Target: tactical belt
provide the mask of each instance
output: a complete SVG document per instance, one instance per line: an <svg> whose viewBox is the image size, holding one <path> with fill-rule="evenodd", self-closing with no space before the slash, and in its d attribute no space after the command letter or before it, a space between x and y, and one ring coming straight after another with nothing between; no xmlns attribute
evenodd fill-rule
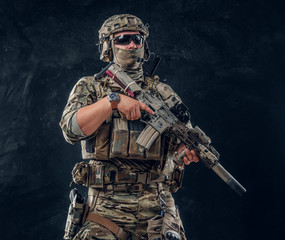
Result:
<svg viewBox="0 0 285 240"><path fill-rule="evenodd" d="M109 182L105 177L104 182L104 184L107 184L112 183L114 184L131 183L135 184L140 183L145 184L149 184L153 182L164 182L168 179L165 178L165 176L159 175L155 173L144 172L140 173L124 172L119 172L121 171L117 172L116 171L116 176L114 180L113 181L109 180Z"/></svg>
<svg viewBox="0 0 285 240"><path fill-rule="evenodd" d="M140 174L137 174L137 178L133 181L130 181L130 179L126 180L126 179L123 180L117 179L117 181L112 183L113 184L104 184L103 189L108 190L106 191L123 192L138 192L157 187L157 183L167 183L167 179L166 177L161 175L162 176L156 177L159 175L155 175L155 179L153 179L154 175L152 175L149 173L144 173Z"/></svg>
<svg viewBox="0 0 285 240"><path fill-rule="evenodd" d="M149 184L144 184L138 183L140 184L114 184L106 185L105 184L104 189L108 191L121 192L140 192L145 190L153 188L151 186L153 185Z"/></svg>
<svg viewBox="0 0 285 240"><path fill-rule="evenodd" d="M110 220L93 212L91 213L89 213L86 219L87 221L91 221L99 224L110 230L113 234L115 234L118 239L121 240L127 240L129 236L129 233L125 231L120 227L116 224Z"/></svg>

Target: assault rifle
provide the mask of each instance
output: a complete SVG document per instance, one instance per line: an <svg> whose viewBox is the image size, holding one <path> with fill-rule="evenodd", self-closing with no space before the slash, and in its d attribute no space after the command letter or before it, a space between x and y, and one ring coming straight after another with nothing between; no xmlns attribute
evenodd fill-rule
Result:
<svg viewBox="0 0 285 240"><path fill-rule="evenodd" d="M188 114L187 108L174 94L165 102L161 100L149 91L143 91L141 87L126 74L118 65L111 63L106 72L106 74L119 84L122 89L131 97L136 97L137 100L144 103L152 109L155 113L154 115L146 114L143 120L147 125L138 138L136 142L142 149L149 149L159 136L166 130L171 131L189 150L193 149L201 161L210 169L211 169L236 192L240 196L246 192L246 190L219 162L220 155L211 144L211 140L197 125L193 128L184 123L191 117Z"/></svg>

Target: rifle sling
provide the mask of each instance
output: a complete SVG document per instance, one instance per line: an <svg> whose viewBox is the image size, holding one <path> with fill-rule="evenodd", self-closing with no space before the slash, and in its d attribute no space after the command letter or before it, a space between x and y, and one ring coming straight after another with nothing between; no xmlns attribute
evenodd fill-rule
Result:
<svg viewBox="0 0 285 240"><path fill-rule="evenodd" d="M101 225L108 229L114 234L115 234L118 239L121 240L127 240L129 236L129 233L125 231L120 227L116 224L110 220L93 212L92 212L90 213L89 213L86 219L88 221L92 221Z"/></svg>

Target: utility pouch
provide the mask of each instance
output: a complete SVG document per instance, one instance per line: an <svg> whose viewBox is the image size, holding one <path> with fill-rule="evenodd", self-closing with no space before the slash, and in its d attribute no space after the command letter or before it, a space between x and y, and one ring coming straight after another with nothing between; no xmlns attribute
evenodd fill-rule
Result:
<svg viewBox="0 0 285 240"><path fill-rule="evenodd" d="M159 215L156 216L148 220L148 225L147 229L148 237L149 240L182 240L180 233L181 223L179 217L175 218L170 214L166 212L165 212L163 216Z"/></svg>
<svg viewBox="0 0 285 240"><path fill-rule="evenodd" d="M163 156L162 151L163 153L163 144L161 136L157 140L148 151L140 150L138 145L136 142L138 137L141 133L145 126L140 120L129 121L125 119L121 118L113 118L113 126L110 144L110 155L109 153L110 158L123 158L145 160L160 160Z"/></svg>
<svg viewBox="0 0 285 240"><path fill-rule="evenodd" d="M138 158L144 158L144 151L140 151L138 144L136 144L136 141L141 132L144 128L144 124L139 120L134 120L136 121L128 121L128 125L130 133L130 138L129 147L128 151L129 157Z"/></svg>
<svg viewBox="0 0 285 240"><path fill-rule="evenodd" d="M163 217L162 230L162 235L168 240L181 240L180 231L180 219L178 219L174 217L170 214L166 212Z"/></svg>
<svg viewBox="0 0 285 240"><path fill-rule="evenodd" d="M89 169L89 164L85 162L79 162L81 163L76 163L72 171L72 176L73 182L74 182L79 185L82 185L87 186L88 181Z"/></svg>
<svg viewBox="0 0 285 240"><path fill-rule="evenodd" d="M88 140L83 140L81 141L82 153L82 158L85 159L89 159L108 160L109 158L109 148L110 146L109 139L111 124L109 123L103 123L99 128L97 132L96 136Z"/></svg>
<svg viewBox="0 0 285 240"><path fill-rule="evenodd" d="M163 218L161 215L158 215L148 220L148 225L147 229L148 237L149 240L161 240L162 238L161 234L162 230Z"/></svg>
<svg viewBox="0 0 285 240"><path fill-rule="evenodd" d="M103 163L99 161L95 161L91 160L90 163L83 162L77 163L74 167L72 171L72 177L74 182L79 185L82 185L94 188L103 188L104 180L104 167Z"/></svg>
<svg viewBox="0 0 285 240"><path fill-rule="evenodd" d="M75 188L76 189L72 189L69 196L70 198L71 203L69 207L68 214L66 222L65 230L64 239L72 239L76 233L78 227L81 226L82 221L82 217L84 209L85 204L84 203L84 199L80 193L77 192L79 191Z"/></svg>
<svg viewBox="0 0 285 240"><path fill-rule="evenodd" d="M111 140L110 153L110 158L118 157L127 157L128 155L128 145L129 139L128 128L128 124L127 120L120 118L114 118L113 121L113 128Z"/></svg>
<svg viewBox="0 0 285 240"><path fill-rule="evenodd" d="M102 162L94 161L91 160L90 162L91 162L90 166L88 182L88 186L92 188L103 188L104 180L104 166Z"/></svg>

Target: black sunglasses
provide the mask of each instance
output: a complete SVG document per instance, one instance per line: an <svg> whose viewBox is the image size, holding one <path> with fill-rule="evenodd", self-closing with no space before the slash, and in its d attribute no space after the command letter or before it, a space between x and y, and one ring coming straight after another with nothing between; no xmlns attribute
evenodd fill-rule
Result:
<svg viewBox="0 0 285 240"><path fill-rule="evenodd" d="M115 44L122 45L126 45L130 44L131 41L135 42L133 43L137 45L143 44L143 36L142 36L139 34L125 34L118 36L113 39Z"/></svg>

